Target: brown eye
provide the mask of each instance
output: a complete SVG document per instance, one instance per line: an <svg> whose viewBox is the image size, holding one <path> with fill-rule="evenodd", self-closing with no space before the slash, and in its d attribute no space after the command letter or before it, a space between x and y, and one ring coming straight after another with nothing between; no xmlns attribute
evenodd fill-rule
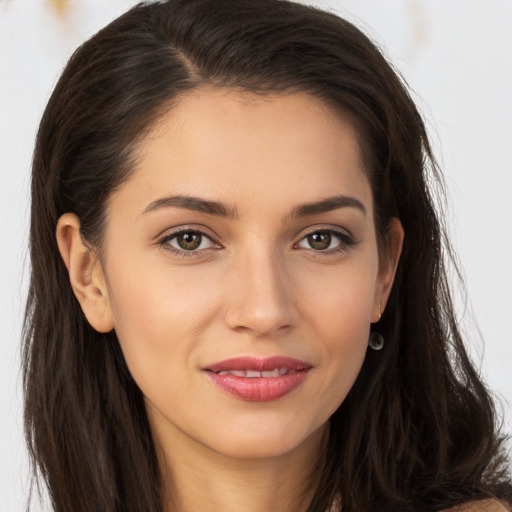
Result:
<svg viewBox="0 0 512 512"><path fill-rule="evenodd" d="M320 251L325 250L329 248L331 244L332 238L331 234L327 232L316 232L307 236L307 241L309 245L312 249Z"/></svg>
<svg viewBox="0 0 512 512"><path fill-rule="evenodd" d="M326 254L330 254L346 250L355 244L353 238L347 233L332 229L321 229L316 231L313 231L306 235L296 244L295 248L311 250L317 252L322 252Z"/></svg>
<svg viewBox="0 0 512 512"><path fill-rule="evenodd" d="M160 242L161 245L169 246L168 248L177 253L197 254L206 249L216 248L216 244L212 241L210 237L199 231L191 230L185 230L165 237Z"/></svg>
<svg viewBox="0 0 512 512"><path fill-rule="evenodd" d="M187 233L182 233L176 236L176 242L180 249L187 250L187 251L194 250L200 247L202 240L202 235L198 233L186 232Z"/></svg>

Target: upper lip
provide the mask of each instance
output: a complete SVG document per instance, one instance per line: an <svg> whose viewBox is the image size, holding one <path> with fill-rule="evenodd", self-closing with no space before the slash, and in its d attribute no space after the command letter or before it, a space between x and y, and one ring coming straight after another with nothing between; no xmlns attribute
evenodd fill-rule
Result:
<svg viewBox="0 0 512 512"><path fill-rule="evenodd" d="M205 370L209 370L215 372L236 370L270 371L281 368L298 371L310 368L311 364L291 357L283 356L276 356L265 358L259 358L247 356L245 357L238 357L220 361L206 367Z"/></svg>

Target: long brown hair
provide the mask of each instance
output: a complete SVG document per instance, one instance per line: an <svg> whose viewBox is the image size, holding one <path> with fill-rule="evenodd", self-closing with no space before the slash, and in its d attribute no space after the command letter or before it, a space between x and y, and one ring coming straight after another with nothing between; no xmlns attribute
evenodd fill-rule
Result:
<svg viewBox="0 0 512 512"><path fill-rule="evenodd" d="M25 429L34 469L47 483L55 512L157 512L162 510L162 484L141 392L128 372L115 332L99 334L87 322L75 298L54 237L59 216L73 211L81 220L81 234L88 243L101 250L107 200L134 170L131 156L136 143L184 92L202 86L236 88L259 94L298 90L310 93L353 118L363 142L365 159L374 197L376 226L382 241L391 216L399 217L405 230L405 242L393 290L379 328L387 343L381 352L369 352L351 393L332 417L329 449L322 463L322 477L309 511L323 512L341 502L342 511L433 511L479 497L496 496L509 501L512 493L492 401L468 358L454 315L445 266L452 255L431 195L431 187L442 184L422 120L402 81L370 40L351 24L332 14L283 0L172 0L137 5L83 44L70 59L50 99L39 128L33 162L30 244L32 269L24 332Z"/></svg>

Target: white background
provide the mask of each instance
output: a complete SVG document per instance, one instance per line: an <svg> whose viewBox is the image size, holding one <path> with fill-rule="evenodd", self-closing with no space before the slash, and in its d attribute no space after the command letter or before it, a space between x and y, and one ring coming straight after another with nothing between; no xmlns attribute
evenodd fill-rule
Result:
<svg viewBox="0 0 512 512"><path fill-rule="evenodd" d="M327 0L314 2L317 6L337 10L362 27L384 50L415 92L414 96L426 116L437 155L445 171L450 203L447 221L464 270L470 303L465 307L463 300L458 300L460 315L464 320L472 353L490 387L500 394L502 400L512 402L512 341L510 321L512 310L512 0ZM28 488L28 468L22 432L22 408L19 351L21 322L27 283L27 244L29 168L37 122L61 69L75 47L114 17L136 2L129 0L68 0L66 9L61 11L58 0L0 0L0 366L0 512L22 512ZM512 408L505 404L506 431L511 432ZM480 341L471 317L476 317L484 342Z"/></svg>

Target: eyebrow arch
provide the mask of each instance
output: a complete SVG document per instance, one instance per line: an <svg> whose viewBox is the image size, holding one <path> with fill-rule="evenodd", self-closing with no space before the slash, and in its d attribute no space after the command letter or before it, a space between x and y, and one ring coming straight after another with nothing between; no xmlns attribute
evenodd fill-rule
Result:
<svg viewBox="0 0 512 512"><path fill-rule="evenodd" d="M291 216L295 218L302 217L324 213L341 208L350 207L358 209L366 216L366 209L362 202L351 196L340 195L338 196L330 197L317 202L307 203L303 205L300 205L292 211Z"/></svg>
<svg viewBox="0 0 512 512"><path fill-rule="evenodd" d="M229 218L234 218L238 215L235 208L232 208L223 203L214 201L206 200L198 197L178 195L174 195L158 199L152 202L143 210L143 215L161 208L172 207L182 208L207 214L217 216Z"/></svg>

